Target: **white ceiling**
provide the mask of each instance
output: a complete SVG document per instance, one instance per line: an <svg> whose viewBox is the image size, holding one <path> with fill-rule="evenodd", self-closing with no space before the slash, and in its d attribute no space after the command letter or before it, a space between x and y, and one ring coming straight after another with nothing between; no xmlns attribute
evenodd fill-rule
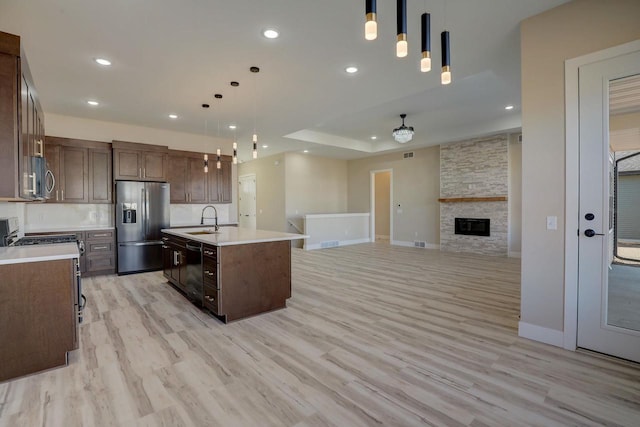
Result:
<svg viewBox="0 0 640 427"><path fill-rule="evenodd" d="M254 123L261 144L269 144L269 149L260 149L261 156L287 151L307 149L313 154L349 159L386 151L411 149L520 127L520 86L519 21L567 1L563 0L446 0L408 1L408 23L409 57L402 59L395 58L395 1L378 1L378 40L364 41L364 0L185 0L1 0L0 5L0 30L20 35L45 112L192 133L234 138L227 125L236 122L241 159L249 160ZM433 70L426 74L419 72L420 44L420 13L431 12ZM440 86L440 31L450 30L453 84ZM407 113L406 125L416 128L415 140L402 146L392 141L390 132L400 124L400 113ZM266 27L277 27L282 37L268 41L260 34ZM112 60L113 66L104 69L92 60L101 56ZM348 75L343 69L354 64L361 70L355 75ZM88 107L86 100L99 100L100 107ZM261 68L259 75L248 72L253 64ZM228 84L234 79L241 83L236 89ZM179 120L169 120L169 113L179 114ZM222 93L223 100L213 99L213 93ZM210 103L212 108L203 111L201 103ZM515 104L514 110L504 111L506 104Z"/></svg>

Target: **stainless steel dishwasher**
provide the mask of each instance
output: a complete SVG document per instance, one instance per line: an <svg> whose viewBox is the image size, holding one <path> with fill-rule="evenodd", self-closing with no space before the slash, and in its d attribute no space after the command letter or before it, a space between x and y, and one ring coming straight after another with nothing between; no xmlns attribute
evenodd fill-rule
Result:
<svg viewBox="0 0 640 427"><path fill-rule="evenodd" d="M187 242L185 243L186 255L186 272L187 278L185 291L188 298L201 306L203 297L203 281L202 258L202 243Z"/></svg>

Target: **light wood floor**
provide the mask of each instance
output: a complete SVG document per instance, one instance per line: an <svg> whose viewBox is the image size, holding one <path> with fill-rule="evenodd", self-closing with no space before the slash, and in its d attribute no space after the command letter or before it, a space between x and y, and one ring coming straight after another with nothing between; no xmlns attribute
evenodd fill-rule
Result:
<svg viewBox="0 0 640 427"><path fill-rule="evenodd" d="M71 356L71 365L0 385L0 425L5 426L369 426L396 425L495 426L640 425L640 365L601 356L564 350L516 337L519 305L519 260L452 254L429 250L368 244L310 252L294 250L293 296L285 310L225 325L197 310L166 284L159 273L118 277L112 276L83 280L89 306L81 330L81 349Z"/></svg>

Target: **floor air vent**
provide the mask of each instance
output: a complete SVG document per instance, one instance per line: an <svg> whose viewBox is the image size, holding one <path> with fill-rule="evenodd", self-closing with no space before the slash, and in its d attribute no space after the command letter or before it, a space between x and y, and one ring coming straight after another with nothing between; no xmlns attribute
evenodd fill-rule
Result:
<svg viewBox="0 0 640 427"><path fill-rule="evenodd" d="M405 159L409 159L414 157L414 152L404 152L403 154L403 158Z"/></svg>
<svg viewBox="0 0 640 427"><path fill-rule="evenodd" d="M328 248L335 247L339 246L339 241L324 241L326 242L321 242L321 248Z"/></svg>
<svg viewBox="0 0 640 427"><path fill-rule="evenodd" d="M422 248L426 248L426 242L424 241L414 241L414 246L417 247Z"/></svg>

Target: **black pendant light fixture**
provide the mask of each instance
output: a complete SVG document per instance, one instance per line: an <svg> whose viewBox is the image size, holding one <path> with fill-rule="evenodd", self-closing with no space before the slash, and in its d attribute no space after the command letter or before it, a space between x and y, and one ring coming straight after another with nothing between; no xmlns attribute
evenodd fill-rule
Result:
<svg viewBox="0 0 640 427"><path fill-rule="evenodd" d="M441 79L441 83L444 85L450 84L452 80L451 72L450 51L450 45L449 32L444 30L441 34L441 42L442 62Z"/></svg>
<svg viewBox="0 0 640 427"><path fill-rule="evenodd" d="M365 0L366 4L366 8L365 37L366 40L375 40L377 37L377 13L376 0Z"/></svg>
<svg viewBox="0 0 640 427"><path fill-rule="evenodd" d="M406 0L397 0L397 35L396 52L396 56L400 58L407 56L408 52L407 31Z"/></svg>
<svg viewBox="0 0 640 427"><path fill-rule="evenodd" d="M430 13L423 13L421 16L421 49L422 55L420 63L420 68L421 72L429 72L431 69L431 38L430 17Z"/></svg>

